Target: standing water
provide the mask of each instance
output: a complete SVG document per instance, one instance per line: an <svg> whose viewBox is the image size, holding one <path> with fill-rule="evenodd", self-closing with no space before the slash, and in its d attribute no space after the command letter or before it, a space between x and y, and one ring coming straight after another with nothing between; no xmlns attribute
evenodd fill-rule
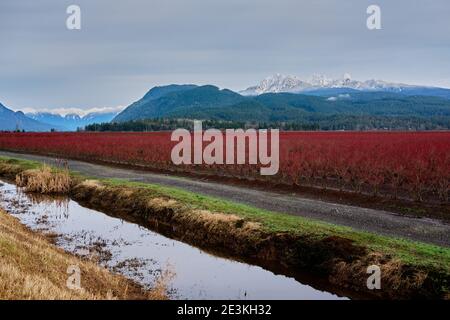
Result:
<svg viewBox="0 0 450 320"><path fill-rule="evenodd" d="M95 259L102 265L135 281L148 288L164 273L168 271L173 275L169 284L169 296L174 299L342 299L336 295L319 290L282 275L276 275L260 267L215 256L179 241L171 239L132 223L84 207L66 197L45 197L22 193L15 185L0 180L0 205L32 230L38 230L55 236L56 245L72 253Z"/></svg>

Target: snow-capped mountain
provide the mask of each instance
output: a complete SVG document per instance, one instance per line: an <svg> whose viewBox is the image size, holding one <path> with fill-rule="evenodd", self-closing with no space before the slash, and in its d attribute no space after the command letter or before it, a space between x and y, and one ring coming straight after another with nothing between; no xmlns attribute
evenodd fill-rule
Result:
<svg viewBox="0 0 450 320"><path fill-rule="evenodd" d="M9 131L19 130L34 131L50 131L53 129L60 129L45 123L37 121L26 116L23 112L19 111L14 111L6 107L0 103L0 130Z"/></svg>
<svg viewBox="0 0 450 320"><path fill-rule="evenodd" d="M298 92L303 90L312 86L311 84L307 82L302 80L295 76L286 76L279 74L274 75L274 76L266 78L260 82L260 84L256 86L250 87L240 93L244 95L257 95L265 93L294 92Z"/></svg>
<svg viewBox="0 0 450 320"><path fill-rule="evenodd" d="M97 123L109 122L116 116L118 112L95 112L89 113L83 116L77 114L71 113L64 116L56 113L46 112L35 112L25 114L29 117L40 122L56 126L68 131L74 131L78 128L83 128L87 125Z"/></svg>
<svg viewBox="0 0 450 320"><path fill-rule="evenodd" d="M380 80L369 80L363 81L353 80L350 74L345 74L341 79L335 79L329 78L323 75L315 75L307 80L302 80L295 76L276 74L261 81L259 85L250 87L240 92L243 95L258 95L266 93L273 93L286 92L295 93L311 91L323 89L340 88L345 88L366 91L391 91L400 92L404 89L421 88L421 87L403 84L391 83Z"/></svg>

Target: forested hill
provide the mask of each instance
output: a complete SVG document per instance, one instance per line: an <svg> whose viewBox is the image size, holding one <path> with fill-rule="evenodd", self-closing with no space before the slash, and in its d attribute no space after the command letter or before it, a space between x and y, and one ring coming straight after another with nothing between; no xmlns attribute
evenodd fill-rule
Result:
<svg viewBox="0 0 450 320"><path fill-rule="evenodd" d="M113 122L122 122L146 119L171 118L201 119L249 122L300 122L335 118L352 116L367 119L381 119L386 117L397 118L403 121L409 119L422 119L426 122L433 122L439 118L443 120L450 116L450 100L445 98L428 96L409 96L398 93L351 91L347 93L343 91L330 95L313 95L286 93L269 93L256 96L243 96L230 90L225 89L221 90L214 86L172 85L165 87L157 87L151 90L140 100L131 105L113 119Z"/></svg>

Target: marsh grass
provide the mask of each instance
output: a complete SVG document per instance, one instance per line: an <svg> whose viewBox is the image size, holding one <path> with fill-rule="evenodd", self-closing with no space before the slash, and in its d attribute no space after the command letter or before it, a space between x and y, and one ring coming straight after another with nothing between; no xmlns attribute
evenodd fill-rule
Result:
<svg viewBox="0 0 450 320"><path fill-rule="evenodd" d="M43 194L67 194L70 190L72 181L69 170L67 168L63 169L54 169L47 165L44 165L36 169L30 169L16 175L16 183L19 187L23 187L26 192L33 192Z"/></svg>

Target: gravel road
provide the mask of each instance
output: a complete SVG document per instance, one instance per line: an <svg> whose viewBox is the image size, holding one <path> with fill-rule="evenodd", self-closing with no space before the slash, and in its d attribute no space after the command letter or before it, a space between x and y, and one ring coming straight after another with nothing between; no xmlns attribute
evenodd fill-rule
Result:
<svg viewBox="0 0 450 320"><path fill-rule="evenodd" d="M215 182L197 180L193 178L178 177L169 175L131 169L125 169L73 160L69 160L69 165L71 169L87 175L102 178L117 178L162 185L176 187L200 194L212 196L273 211L311 218L340 225L348 226L355 229L431 243L450 247L450 225L442 221L426 218L418 218L408 217L385 211L358 207L305 198L295 195L226 184ZM19 154L8 152L0 151L0 155L32 160L51 162L53 158L44 156Z"/></svg>

